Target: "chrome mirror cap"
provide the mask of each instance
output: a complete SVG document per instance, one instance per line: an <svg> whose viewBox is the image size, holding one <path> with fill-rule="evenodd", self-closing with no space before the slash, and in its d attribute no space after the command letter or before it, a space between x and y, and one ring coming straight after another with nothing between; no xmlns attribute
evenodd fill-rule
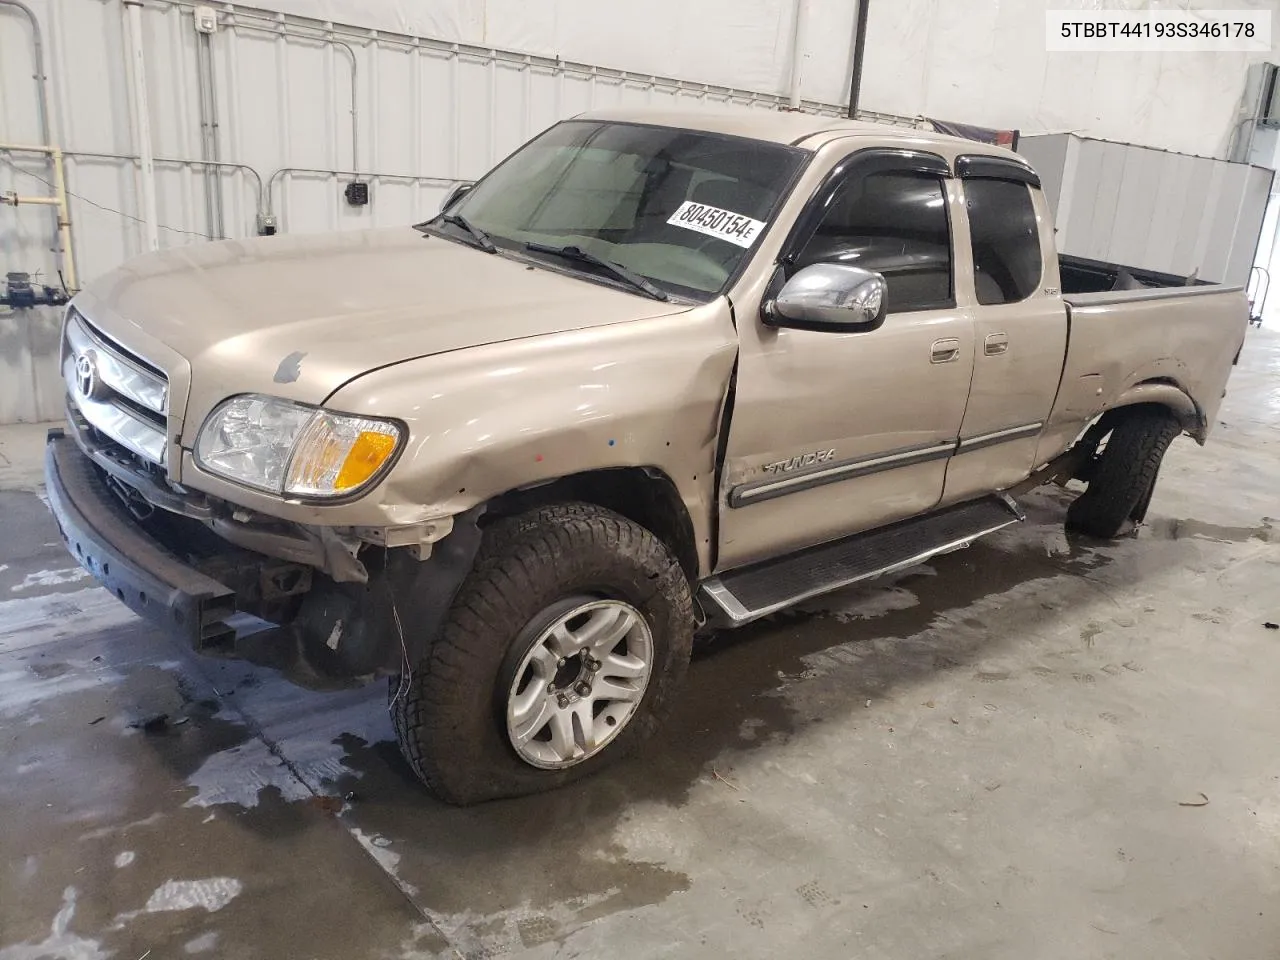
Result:
<svg viewBox="0 0 1280 960"><path fill-rule="evenodd" d="M875 329L883 323L887 304L887 283L882 275L851 265L828 263L818 263L802 268L785 283L777 297L765 306L765 321L773 326L836 332L855 332Z"/></svg>

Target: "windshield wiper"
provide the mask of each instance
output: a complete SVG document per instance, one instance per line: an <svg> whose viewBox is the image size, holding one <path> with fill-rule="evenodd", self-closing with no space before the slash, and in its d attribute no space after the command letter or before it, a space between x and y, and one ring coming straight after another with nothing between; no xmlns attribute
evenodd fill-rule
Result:
<svg viewBox="0 0 1280 960"><path fill-rule="evenodd" d="M596 266L655 300L668 301L670 296L642 276L614 262L598 256L573 245L558 247L553 245L536 242L528 242L524 246L529 251L553 255Z"/></svg>
<svg viewBox="0 0 1280 960"><path fill-rule="evenodd" d="M421 224L416 224L415 228L420 230L438 221L458 227L473 239L471 245L488 253L492 254L497 252L497 247L487 233L477 227L461 214L445 213Z"/></svg>

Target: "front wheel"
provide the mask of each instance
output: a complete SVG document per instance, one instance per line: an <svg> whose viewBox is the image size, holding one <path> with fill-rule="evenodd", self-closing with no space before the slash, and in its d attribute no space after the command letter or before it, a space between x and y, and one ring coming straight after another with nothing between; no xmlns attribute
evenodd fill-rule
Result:
<svg viewBox="0 0 1280 960"><path fill-rule="evenodd" d="M656 728L688 666L694 621L689 582L668 549L649 531L611 511L588 504L562 504L538 508L488 528L473 570L461 588L443 628L411 675L390 681L391 711L401 749L416 774L440 799L462 804L547 790L586 776L625 756Z"/></svg>

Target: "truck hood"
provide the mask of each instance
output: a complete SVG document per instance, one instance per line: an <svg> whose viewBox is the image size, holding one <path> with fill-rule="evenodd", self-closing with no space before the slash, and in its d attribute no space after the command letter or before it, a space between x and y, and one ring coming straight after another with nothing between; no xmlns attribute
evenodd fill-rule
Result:
<svg viewBox="0 0 1280 960"><path fill-rule="evenodd" d="M221 398L241 392L260 392L319 404L345 382L375 368L461 348L673 314L688 309L687 304L665 303L418 232L407 226L369 231L234 240L183 247L137 258L91 284L76 297L75 307L108 335L168 372L171 380L171 416L201 417Z"/></svg>

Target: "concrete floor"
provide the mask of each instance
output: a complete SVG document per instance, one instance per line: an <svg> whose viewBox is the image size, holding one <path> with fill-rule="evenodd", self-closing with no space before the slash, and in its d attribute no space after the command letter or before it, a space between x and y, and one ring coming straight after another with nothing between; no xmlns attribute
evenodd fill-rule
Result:
<svg viewBox="0 0 1280 960"><path fill-rule="evenodd" d="M643 757L593 781L551 795L460 810L435 804L412 782L393 745L381 688L328 696L295 690L267 671L191 657L81 578L65 554L36 492L0 491L0 960L177 958L642 957L928 958L1275 958L1280 939L1280 637L1262 626L1280 615L1280 377L1280 335L1253 330L1209 447L1179 440L1168 457L1147 527L1115 544L1069 542L1061 527L1067 496L1056 491L1028 497L1030 522L875 589L843 593L738 634L721 636L698 656L675 718ZM10 481L39 454L38 433L0 439ZM165 729L148 734L130 724L164 712Z"/></svg>

